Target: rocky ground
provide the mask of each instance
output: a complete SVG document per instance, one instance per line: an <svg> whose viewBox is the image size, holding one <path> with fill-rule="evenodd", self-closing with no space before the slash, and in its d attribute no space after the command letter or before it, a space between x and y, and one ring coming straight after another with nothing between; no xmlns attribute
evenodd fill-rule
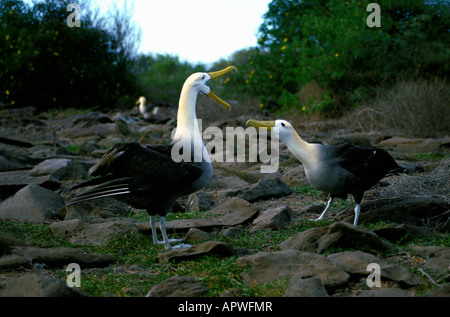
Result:
<svg viewBox="0 0 450 317"><path fill-rule="evenodd" d="M69 187L86 179L88 170L109 147L119 142L134 141L151 144L169 142L175 124L176 108L165 104L152 119L143 120L135 110L109 113L67 111L37 114L33 108L4 110L0 114L0 224L4 231L0 233L0 296L90 296L89 290L68 287L63 272L68 263L77 263L86 274L111 267L117 275L138 272L141 279L152 278L145 293L133 291L103 295L154 296L245 296L247 290L255 285L283 285L277 296L450 296L449 197L450 137L431 139L408 138L376 132L363 132L346 128L344 122L317 123L301 126L307 133L301 135L308 141L329 143L344 140L363 145L374 145L387 149L399 163L408 169L408 175L387 177L365 195L361 207L360 226L353 227L353 204L351 200L338 204L325 223L309 222L309 218L316 218L323 209L326 196L309 187L302 167L285 147L281 144L280 169L272 174L260 174L261 163L214 163L214 176L207 188L188 197L182 197L173 211L175 215L167 224L169 235L181 236L194 247L167 251L158 246L151 255L159 269L147 270L139 263L122 263L118 254L95 252L117 236L136 236L149 235L150 226L144 213L110 199L82 203L65 208L65 201L77 193L65 191ZM205 257L232 259L232 266L240 273L233 287L213 293L209 282L215 278L189 274L169 274L167 279L158 273L178 263L190 263L194 266ZM203 129L208 126L227 127L245 126L245 121L250 118L265 119L257 113L224 113L202 107L197 115L204 118ZM48 239L60 241L58 246L30 239L26 235L13 235L15 229L31 223L45 226L50 232ZM381 286L369 287L367 283L371 263L379 264ZM259 237L254 245L245 245L244 240Z"/></svg>

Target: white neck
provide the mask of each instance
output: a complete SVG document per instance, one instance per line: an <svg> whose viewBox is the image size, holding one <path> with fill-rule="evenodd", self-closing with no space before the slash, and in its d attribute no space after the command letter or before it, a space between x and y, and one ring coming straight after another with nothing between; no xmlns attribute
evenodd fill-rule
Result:
<svg viewBox="0 0 450 317"><path fill-rule="evenodd" d="M317 148L315 144L311 144L305 141L294 131L287 136L283 137L282 142L286 144L286 145L296 158L301 161L306 168L311 167L315 164L317 164Z"/></svg>
<svg viewBox="0 0 450 317"><path fill-rule="evenodd" d="M193 148L195 158L193 159L197 162L205 160L210 162L210 158L204 145L198 122L196 115L196 103L198 95L198 91L192 89L191 85L185 83L183 86L179 102L179 107L177 115L177 126L176 131L173 137L173 141L185 140L189 142Z"/></svg>
<svg viewBox="0 0 450 317"><path fill-rule="evenodd" d="M196 103L198 95L198 92L194 90L191 86L185 83L182 89L179 101L179 107L177 115L177 129L173 139L176 140L182 139L187 137L194 138L201 137L200 132L198 126L196 114Z"/></svg>

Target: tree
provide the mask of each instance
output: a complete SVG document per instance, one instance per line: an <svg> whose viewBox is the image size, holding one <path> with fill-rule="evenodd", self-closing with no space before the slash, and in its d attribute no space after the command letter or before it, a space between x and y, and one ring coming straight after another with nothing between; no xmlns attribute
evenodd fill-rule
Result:
<svg viewBox="0 0 450 317"><path fill-rule="evenodd" d="M370 13L366 9L370 1L352 0L348 1L330 0L305 1L297 0L273 0L269 5L269 9L259 30L259 39L258 46L249 50L249 62L239 68L244 72L245 86L232 80L228 85L242 87L245 93L262 96L268 104L270 100L277 102L274 110L294 106L303 111L314 110L332 113L340 113L350 105L355 104L373 95L375 88L391 82L400 76L433 78L433 76L444 77L449 71L449 40L450 18L447 3L424 4L423 0L395 1L377 1L381 8L381 27L370 28L365 21ZM319 100L300 101L299 92L303 86L314 81L323 91Z"/></svg>
<svg viewBox="0 0 450 317"><path fill-rule="evenodd" d="M69 14L67 10L70 0L35 1L33 6L27 5L20 0L5 0L0 3L0 63L0 100L8 105L19 106L34 106L41 110L70 107L83 108L98 108L116 106L130 98L134 100L140 91L137 81L130 69L132 60L131 55L121 48L122 43L116 33L94 24L93 17L90 13L87 0L80 5L86 5L82 11L81 27L70 27L65 23Z"/></svg>

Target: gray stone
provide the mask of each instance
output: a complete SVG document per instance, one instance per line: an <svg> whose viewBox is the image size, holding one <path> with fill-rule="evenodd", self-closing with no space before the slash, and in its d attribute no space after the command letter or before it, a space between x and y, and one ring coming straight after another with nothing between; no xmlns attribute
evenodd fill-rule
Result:
<svg viewBox="0 0 450 317"><path fill-rule="evenodd" d="M324 256L292 249L273 252L259 252L255 254L241 257L236 260L237 267L250 267L250 272L242 274L244 279L247 283L267 283L272 282L278 279L289 278L307 278L316 276L320 278L324 286L331 289L335 288L347 282L349 275L338 267Z"/></svg>
<svg viewBox="0 0 450 317"><path fill-rule="evenodd" d="M422 227L404 224L397 225L399 226L388 228L384 228L372 231L379 236L392 242L396 242L402 239L403 243L409 241L417 237L430 237L431 234L426 227Z"/></svg>
<svg viewBox="0 0 450 317"><path fill-rule="evenodd" d="M5 172L0 173L0 200L5 199L12 196L16 193L21 189L29 185L37 185L51 190L55 190L60 188L61 184L55 177L51 175L47 175L38 177L29 176L29 171L24 170L19 170L15 171L11 171Z"/></svg>
<svg viewBox="0 0 450 317"><path fill-rule="evenodd" d="M284 297L329 297L329 296L320 278L316 276L304 279L295 278L291 278L288 286L285 292Z"/></svg>
<svg viewBox="0 0 450 317"><path fill-rule="evenodd" d="M11 253L0 258L0 270L16 270L20 268L51 268L49 269L62 268L71 263L78 263L82 268L101 267L107 267L115 262L112 256L86 252L80 249L72 248L49 248L27 247L14 247Z"/></svg>
<svg viewBox="0 0 450 317"><path fill-rule="evenodd" d="M355 295L355 297L411 297L411 295L405 291L401 289L396 288L393 288L389 289L379 289L365 290Z"/></svg>
<svg viewBox="0 0 450 317"><path fill-rule="evenodd" d="M294 216L294 211L290 208L286 206L282 206L280 207L276 207L270 208L261 213L253 222L253 226L250 230L251 233L255 232L261 229L282 230L288 225Z"/></svg>
<svg viewBox="0 0 450 317"><path fill-rule="evenodd" d="M210 290L201 283L197 281L194 277L188 276L174 276L156 285L148 292L147 297L196 297L204 295Z"/></svg>
<svg viewBox="0 0 450 317"><path fill-rule="evenodd" d="M117 235L134 234L140 234L134 222L130 221L114 220L101 223L94 223L90 224L78 219L73 219L64 221L52 223L50 226L51 231L55 236L63 238L74 244L89 245L100 245Z"/></svg>
<svg viewBox="0 0 450 317"><path fill-rule="evenodd" d="M241 196L244 199L250 202L254 202L263 199L274 198L279 197L286 196L292 193L291 188L287 185L279 178L272 179L265 178L261 179L255 184L244 190Z"/></svg>
<svg viewBox="0 0 450 317"><path fill-rule="evenodd" d="M206 192L202 191L198 191L198 192L192 194L188 196L187 210L192 211L207 211L211 209L215 205L215 201L213 200L212 195Z"/></svg>
<svg viewBox="0 0 450 317"><path fill-rule="evenodd" d="M18 191L15 195L0 203L0 219L13 219L23 221L30 220L36 222L42 222L46 220L53 219L56 215L58 210L65 205L64 199L59 195L48 189L35 185L29 185Z"/></svg>
<svg viewBox="0 0 450 317"><path fill-rule="evenodd" d="M62 281L47 275L34 273L29 273L11 280L6 283L5 289L0 292L0 296L5 297L75 297L86 296L75 288L70 288L64 283Z"/></svg>
<svg viewBox="0 0 450 317"><path fill-rule="evenodd" d="M187 260L193 260L205 255L217 255L227 257L234 255L234 250L232 245L228 243L216 241L209 241L193 246L189 248L183 248L175 249L162 253L158 257L159 263L162 264L168 262L177 262Z"/></svg>
<svg viewBox="0 0 450 317"><path fill-rule="evenodd" d="M378 252L390 252L395 250L395 246L394 246L388 242L382 240L374 233L361 227L357 227L345 222L337 222L325 227L313 228L299 233L281 243L280 246L283 250L288 249L296 249L302 251L314 252L319 254L331 248L352 248L371 251L372 250Z"/></svg>
<svg viewBox="0 0 450 317"><path fill-rule="evenodd" d="M430 297L450 297L450 283L445 283L447 284L442 285L437 289L432 291L425 296Z"/></svg>
<svg viewBox="0 0 450 317"><path fill-rule="evenodd" d="M191 228L186 235L184 240L189 244L194 244L203 242L207 241L211 239L211 235L208 233L199 229L195 228Z"/></svg>
<svg viewBox="0 0 450 317"><path fill-rule="evenodd" d="M244 229L236 227L228 227L230 228L226 228L222 229L221 234L227 237L232 239L236 239L240 237L245 231Z"/></svg>
<svg viewBox="0 0 450 317"><path fill-rule="evenodd" d="M192 219L182 219L166 222L166 228L168 232L175 230L179 232L187 231L191 228L197 228L206 231L216 228L240 225L250 221L257 215L259 209L242 198L234 197L217 206L211 210L204 213L204 217ZM147 223L140 223L136 224L141 232L150 233L150 224L146 222Z"/></svg>
<svg viewBox="0 0 450 317"><path fill-rule="evenodd" d="M359 219L359 224L369 224L381 221L399 223L399 224L404 223L419 226L423 226L423 219L431 219L435 216L441 215L447 211L449 207L448 203L443 199L428 197L398 197L400 198L384 199L378 199L374 201L363 202L361 205L361 213ZM354 207L351 207L344 210L338 215L338 219L341 221L353 222L354 214ZM442 221L442 219L437 218L432 221L437 222Z"/></svg>
<svg viewBox="0 0 450 317"><path fill-rule="evenodd" d="M366 277L373 271L367 271L367 266L371 263L376 263L380 265L381 280L387 279L396 282L403 287L410 287L424 284L424 281L419 277L410 272L405 268L401 266L384 262L382 260L371 254L359 251L348 251L344 252L329 255L327 258L343 270L352 275Z"/></svg>
<svg viewBox="0 0 450 317"><path fill-rule="evenodd" d="M85 162L75 161L67 159L50 159L44 161L37 165L31 170L29 175L35 177L50 175L56 179L60 181L69 180L78 180L85 179L88 174L88 170L91 165L89 162Z"/></svg>

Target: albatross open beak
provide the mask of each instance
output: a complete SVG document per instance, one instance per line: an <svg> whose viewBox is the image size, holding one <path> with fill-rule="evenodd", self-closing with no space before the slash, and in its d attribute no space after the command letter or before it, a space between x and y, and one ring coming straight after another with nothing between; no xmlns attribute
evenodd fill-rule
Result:
<svg viewBox="0 0 450 317"><path fill-rule="evenodd" d="M229 72L234 70L237 71L237 68L234 66L230 66L222 70L215 72L211 72L207 74L211 77L211 80L213 80L226 74ZM222 105L229 110L231 110L231 106L229 104L222 100L218 97L211 91L206 95Z"/></svg>
<svg viewBox="0 0 450 317"><path fill-rule="evenodd" d="M246 122L246 126L250 126L258 128L259 127L264 127L270 130L275 126L275 121L260 121L251 119Z"/></svg>

